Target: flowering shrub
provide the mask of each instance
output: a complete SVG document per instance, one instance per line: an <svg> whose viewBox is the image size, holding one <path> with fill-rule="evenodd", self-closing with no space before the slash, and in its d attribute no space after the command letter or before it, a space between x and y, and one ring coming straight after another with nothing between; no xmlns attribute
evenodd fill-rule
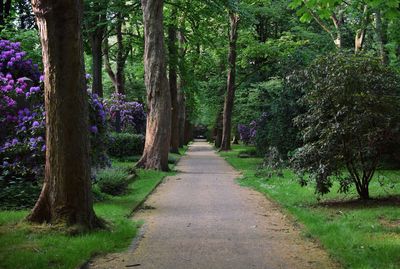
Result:
<svg viewBox="0 0 400 269"><path fill-rule="evenodd" d="M17 194L12 192L18 191L19 196L28 189L30 197L34 191L40 191L40 187L36 188L31 184L37 184L43 178L45 158L45 118L43 80L37 66L30 60L25 59L25 52L21 51L20 44L0 39L0 159L0 201L3 205L3 199ZM99 98L95 95L89 94L92 165L103 165L108 162L105 139L107 130L106 125L106 112ZM34 200L29 197L19 197L17 201L25 206L30 206L27 201L33 202L38 197L34 196Z"/></svg>
<svg viewBox="0 0 400 269"><path fill-rule="evenodd" d="M43 98L43 92L41 86L41 82L42 78L37 65L33 64L31 60L24 59L26 53L20 50L20 43L15 43L5 40L0 40L0 151L0 175L4 181L11 181L17 178L23 178L27 180L33 181L37 178L42 176L43 172L42 166L45 147L45 128Z"/></svg>
<svg viewBox="0 0 400 269"><path fill-rule="evenodd" d="M89 104L90 130L91 156L92 166L102 167L110 166L110 161L107 155L107 146L109 141L107 121L106 120L107 116L105 108L100 97L96 94L89 94Z"/></svg>
<svg viewBox="0 0 400 269"><path fill-rule="evenodd" d="M255 140L257 132L257 122L253 120L249 125L242 124L238 124L238 131L240 136L240 140L245 144L253 144Z"/></svg>
<svg viewBox="0 0 400 269"><path fill-rule="evenodd" d="M130 102L126 101L126 96L118 93L114 93L111 98L111 99L106 102L106 105L109 117L110 124L117 130L119 126L120 131L127 132L133 132L141 134L145 133L146 119L146 115L142 104L138 102Z"/></svg>

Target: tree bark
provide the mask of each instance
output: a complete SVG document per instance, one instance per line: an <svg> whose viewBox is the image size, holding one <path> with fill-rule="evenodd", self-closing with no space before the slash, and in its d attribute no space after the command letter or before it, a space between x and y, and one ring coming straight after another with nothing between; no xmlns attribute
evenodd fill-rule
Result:
<svg viewBox="0 0 400 269"><path fill-rule="evenodd" d="M214 132L215 136L214 146L217 148L220 148L222 143L222 134L223 130L222 125L223 125L222 120L223 122L223 115L222 113L223 112L219 113L217 118L216 121L215 128Z"/></svg>
<svg viewBox="0 0 400 269"><path fill-rule="evenodd" d="M148 169L154 169L168 171L168 157L171 133L171 99L166 70L164 43L163 24L163 0L142 0L142 4L145 39L144 58L145 76L145 83L147 91L147 123L145 145L143 154L136 166Z"/></svg>
<svg viewBox="0 0 400 269"><path fill-rule="evenodd" d="M230 27L229 48L228 65L229 63L227 82L227 90L225 100L223 115L223 127L221 147L220 150L226 151L231 149L231 128L232 114L234 102L235 90L236 64L236 58L237 54L236 49L238 34L237 29L238 31L239 18L238 14L232 13L231 11L229 15L230 19Z"/></svg>
<svg viewBox="0 0 400 269"><path fill-rule="evenodd" d="M184 138L184 142L186 145L193 140L193 125L187 117L185 121Z"/></svg>
<svg viewBox="0 0 400 269"><path fill-rule="evenodd" d="M104 22L106 19L106 14L96 14L95 19L96 24L93 30L90 35L91 46L92 56L92 75L93 79L92 92L103 98L102 70L103 62L102 47L105 29L105 26L99 24ZM102 8L100 3L95 3L95 11L100 12Z"/></svg>
<svg viewBox="0 0 400 269"><path fill-rule="evenodd" d="M92 54L92 75L93 79L92 92L96 94L101 97L103 97L102 71L102 67L103 63L102 58L103 58L102 53L102 32L97 30L96 30L92 37L91 36Z"/></svg>
<svg viewBox="0 0 400 269"><path fill-rule="evenodd" d="M52 223L58 223L76 227L83 230L93 229L99 226L100 222L95 215L93 207L90 176L88 103L86 90L81 31L82 0L64 0L56 1L32 0L33 10L36 16L41 39L45 76L46 140L46 153L45 176L43 188L37 203L28 217L29 221L41 223L45 222Z"/></svg>
<svg viewBox="0 0 400 269"><path fill-rule="evenodd" d="M336 31L335 35L328 30L328 33L330 33L335 45L338 49L341 49L343 47L342 28L342 24L343 24L342 20L337 18L336 15L332 15L331 18L335 27L335 31Z"/></svg>
<svg viewBox="0 0 400 269"><path fill-rule="evenodd" d="M178 90L178 99L177 97L178 103L178 125L179 147L183 147L185 144L184 134L185 130L185 124L186 114L185 101L184 86L184 82L182 77L181 75Z"/></svg>
<svg viewBox="0 0 400 269"><path fill-rule="evenodd" d="M176 44L176 38L177 34L176 27L172 22L168 27L168 40L169 62L169 83L171 98L171 137L170 152L179 154L179 118L178 93L177 77L178 55L178 50ZM176 9L173 9L171 16L171 20L175 22L176 20Z"/></svg>
<svg viewBox="0 0 400 269"><path fill-rule="evenodd" d="M122 26L123 20L122 13L118 13L117 16L118 20L116 28L117 40L117 45L118 49L117 52L116 67L116 71L115 75L116 79L116 92L121 94L125 94L125 85L124 72L126 59L128 55L129 51L124 52L123 38L122 33ZM126 56L123 55L126 54Z"/></svg>
<svg viewBox="0 0 400 269"><path fill-rule="evenodd" d="M185 144L185 132L186 110L186 98L184 90L185 86L186 71L185 66L185 58L186 54L185 43L185 39L183 34L180 30L178 33L179 47L180 45L179 52L179 75L178 98L177 96L178 105L179 135L179 147L183 147Z"/></svg>

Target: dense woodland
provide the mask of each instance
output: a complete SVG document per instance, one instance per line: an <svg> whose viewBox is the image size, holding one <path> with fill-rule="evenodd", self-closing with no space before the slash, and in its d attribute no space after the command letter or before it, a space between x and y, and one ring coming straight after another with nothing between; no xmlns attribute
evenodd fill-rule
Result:
<svg viewBox="0 0 400 269"><path fill-rule="evenodd" d="M114 196L124 195L132 179L143 169L169 171L171 163L194 138L205 138L223 153L241 145L246 149L238 157L262 159L256 170L260 178L284 175L283 171L293 171L293 184L312 187L318 200L331 191L350 193L364 201L371 200L370 185L375 181L391 195L399 195L397 184L400 155L400 0L171 0L167 1L157 0L71 0L53 1L1 0L0 9L0 207L5 210L33 210L25 217L30 223L64 224L80 232L108 226L107 220L97 216L92 205ZM125 162L123 169L117 165Z"/></svg>

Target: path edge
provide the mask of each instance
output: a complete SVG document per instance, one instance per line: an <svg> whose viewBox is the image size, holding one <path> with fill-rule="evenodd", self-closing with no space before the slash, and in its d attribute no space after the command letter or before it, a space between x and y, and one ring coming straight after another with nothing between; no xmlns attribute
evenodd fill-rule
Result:
<svg viewBox="0 0 400 269"><path fill-rule="evenodd" d="M161 184L165 182L167 178L172 176L174 175L164 175L160 180L150 191L137 205L133 207L131 211L126 217L126 218L131 219L138 210L148 199L156 190ZM144 234L145 227L144 223L139 229L137 233L133 238L127 249L128 251L134 248L140 241ZM85 261L80 265L77 266L76 269L89 269L90 262L96 257L103 256L108 255L106 254L117 253L115 252L107 252L109 253L95 254L90 257L90 258ZM188 144L188 148L176 162L174 165L174 169L176 167L183 158L187 156L187 150L191 147Z"/></svg>

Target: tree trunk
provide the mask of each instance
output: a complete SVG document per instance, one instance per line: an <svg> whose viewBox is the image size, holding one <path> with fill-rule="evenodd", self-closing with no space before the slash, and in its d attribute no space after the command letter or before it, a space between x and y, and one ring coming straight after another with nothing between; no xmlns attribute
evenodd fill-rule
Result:
<svg viewBox="0 0 400 269"><path fill-rule="evenodd" d="M341 49L343 46L342 29L342 21L339 19L334 15L330 17L331 18L334 24L336 32L334 36L330 31L328 31L331 35L333 39L335 46L339 49Z"/></svg>
<svg viewBox="0 0 400 269"><path fill-rule="evenodd" d="M186 111L185 104L185 97L183 89L184 85L184 82L182 77L181 76L178 91L178 113L179 129L178 133L179 137L179 147L183 147L185 144L185 140L184 138L185 128Z"/></svg>
<svg viewBox="0 0 400 269"><path fill-rule="evenodd" d="M92 61L92 75L93 79L92 92L96 94L101 97L103 97L102 71L103 60L102 51L103 31L100 29L96 29L92 34L91 39Z"/></svg>
<svg viewBox="0 0 400 269"><path fill-rule="evenodd" d="M230 13L230 34L229 51L228 62L229 64L227 82L227 90L225 98L224 110L223 115L223 127L221 147L220 150L231 150L231 124L233 107L234 103L235 89L236 65L236 56L237 54L236 49L238 34L237 29L238 31L239 15L231 12Z"/></svg>
<svg viewBox="0 0 400 269"><path fill-rule="evenodd" d="M126 60L129 54L131 46L125 47L123 41L122 27L123 21L122 13L118 13L116 18L118 18L116 27L117 43L116 67L116 71L114 72L111 66L109 53L109 49L108 38L106 38L104 45L104 52L105 67L106 71L110 78L115 88L115 92L121 94L125 94L125 81L124 72Z"/></svg>
<svg viewBox="0 0 400 269"><path fill-rule="evenodd" d="M188 118L187 120L186 118L185 123L184 138L184 142L186 145L193 140L193 125Z"/></svg>
<svg viewBox="0 0 400 269"><path fill-rule="evenodd" d="M122 26L123 20L122 13L118 13L117 16L118 20L116 28L117 40L117 44L118 50L117 50L116 71L116 75L115 73L116 81L116 92L121 94L125 94L125 85L124 72L126 57L124 56L124 49L122 31ZM125 53L129 53L129 51L125 52Z"/></svg>
<svg viewBox="0 0 400 269"><path fill-rule="evenodd" d="M381 11L377 10L375 14L375 23L376 35L378 43L380 56L382 64L387 65L389 64L389 59L388 52L386 48L387 40L388 42L387 33L387 29L388 27L387 22L382 20Z"/></svg>
<svg viewBox="0 0 400 269"><path fill-rule="evenodd" d="M142 4L145 39L144 58L145 76L145 82L147 90L147 122L145 146L143 154L137 165L138 167L168 171L168 157L171 133L170 131L171 121L171 99L166 70L163 27L163 0L142 0Z"/></svg>
<svg viewBox="0 0 400 269"><path fill-rule="evenodd" d="M4 7L3 0L0 0L0 25L4 25Z"/></svg>
<svg viewBox="0 0 400 269"><path fill-rule="evenodd" d="M359 28L356 32L355 41L355 53L362 51L364 42L365 40L366 32L369 20L369 10L367 5L365 5L363 11L363 18L361 19L360 26L360 30Z"/></svg>
<svg viewBox="0 0 400 269"><path fill-rule="evenodd" d="M223 112L219 113L216 121L215 128L215 132L214 130L215 136L214 146L217 148L220 148L222 143L222 137L223 127L222 129L223 122L222 124L223 117L222 113Z"/></svg>
<svg viewBox="0 0 400 269"><path fill-rule="evenodd" d="M95 23L94 30L90 34L91 47L92 55L92 75L93 79L92 92L103 98L102 70L103 62L102 47L105 29L104 25L98 25L98 23L103 23L106 19L105 14L97 14L95 18ZM96 12L100 12L102 8L101 3L96 3L94 8Z"/></svg>
<svg viewBox="0 0 400 269"><path fill-rule="evenodd" d="M178 95L177 82L178 50L176 44L176 36L177 34L176 27L172 22L168 27L168 40L169 62L169 83L171 98L171 104L172 108L171 113L171 137L170 152L179 154L179 117ZM171 16L171 19L174 23L176 20L176 9L173 9Z"/></svg>
<svg viewBox="0 0 400 269"><path fill-rule="evenodd" d="M77 229L88 230L99 226L100 222L93 212L90 174L89 143L88 103L86 90L81 31L82 0L43 1L39 0L32 0L33 10L36 16L42 45L43 60L45 75L46 139L46 153L45 176L43 188L39 198L34 208L28 217L29 221L41 223L45 222L65 224L69 226L76 225Z"/></svg>
<svg viewBox="0 0 400 269"><path fill-rule="evenodd" d="M185 132L186 110L186 99L184 90L185 84L186 73L185 64L185 57L186 53L185 46L185 39L183 34L180 30L178 33L179 47L180 45L179 52L179 74L180 80L179 78L178 97L177 96L178 105L179 135L179 147L183 147L185 144Z"/></svg>

